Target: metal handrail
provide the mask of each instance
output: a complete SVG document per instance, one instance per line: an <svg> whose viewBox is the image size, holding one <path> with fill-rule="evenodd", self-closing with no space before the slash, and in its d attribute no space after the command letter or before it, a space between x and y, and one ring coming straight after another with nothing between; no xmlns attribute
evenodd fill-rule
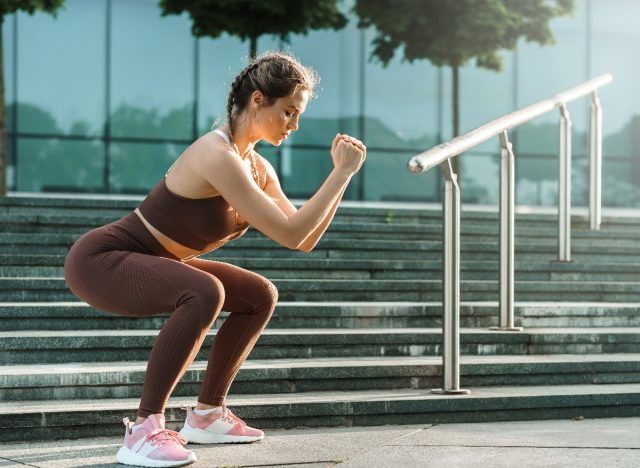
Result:
<svg viewBox="0 0 640 468"><path fill-rule="evenodd" d="M495 136L499 136L501 148L500 214L500 326L490 329L505 331L521 331L522 327L514 327L514 216L515 194L515 159L507 131L555 109L560 109L558 218L559 222L559 261L571 262L570 250L571 230L571 120L566 104L588 94L592 94L590 134L590 181L589 214L591 230L599 230L601 221L602 123L602 112L597 93L598 88L611 82L613 78L610 74L604 74L545 100L503 116L413 157L408 161L408 170L413 173L421 173L439 165L444 175L443 198L443 376L443 387L432 391L436 393L461 394L470 392L459 387L459 323L460 203L460 193L456 175L452 170L450 159Z"/></svg>
<svg viewBox="0 0 640 468"><path fill-rule="evenodd" d="M409 172L420 173L439 165L446 160L476 146L481 143L509 129L523 124L560 106L594 91L598 88L612 81L613 77L609 74L604 74L559 94L554 97L529 106L496 119L449 141L436 146L411 158L408 163Z"/></svg>

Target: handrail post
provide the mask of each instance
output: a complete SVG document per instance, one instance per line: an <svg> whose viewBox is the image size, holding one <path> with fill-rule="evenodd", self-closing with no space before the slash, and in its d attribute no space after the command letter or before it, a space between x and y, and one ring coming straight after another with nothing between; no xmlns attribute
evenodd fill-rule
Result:
<svg viewBox="0 0 640 468"><path fill-rule="evenodd" d="M559 107L560 111L559 154L559 171L558 194L558 201L559 207L558 211L559 223L559 261L564 262L571 262L571 129L572 123L566 106L563 102Z"/></svg>
<svg viewBox="0 0 640 468"><path fill-rule="evenodd" d="M500 298L500 307L499 326L490 328L491 330L506 331L522 331L523 327L516 327L514 323L514 273L515 217L514 211L515 201L515 159L511 144L508 139L507 130L500 133L501 155L500 178Z"/></svg>
<svg viewBox="0 0 640 468"><path fill-rule="evenodd" d="M590 230L599 230L601 223L601 201L602 167L602 111L597 92L594 90L592 94L591 111L590 140L590 195L589 208Z"/></svg>
<svg viewBox="0 0 640 468"><path fill-rule="evenodd" d="M460 345L459 330L460 282L460 191L457 182L457 175L453 173L450 158L441 165L444 177L443 194L443 218L442 222L443 230L443 281L442 296L443 316L442 339L442 360L443 387L438 389L432 389L432 393L447 394L469 394L469 390L459 389L459 349Z"/></svg>

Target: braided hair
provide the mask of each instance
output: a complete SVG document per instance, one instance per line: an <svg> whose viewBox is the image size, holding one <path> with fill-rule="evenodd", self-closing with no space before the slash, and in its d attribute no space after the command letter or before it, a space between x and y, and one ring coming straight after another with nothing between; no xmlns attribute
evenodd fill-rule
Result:
<svg viewBox="0 0 640 468"><path fill-rule="evenodd" d="M317 73L312 69L303 65L293 56L284 52L269 52L250 61L247 67L240 72L232 83L226 106L227 122L232 143L234 138L235 117L246 109L252 93L256 90L260 91L265 97L267 106L273 105L278 98L288 96L300 90L308 90L312 99L314 90L319 80Z"/></svg>

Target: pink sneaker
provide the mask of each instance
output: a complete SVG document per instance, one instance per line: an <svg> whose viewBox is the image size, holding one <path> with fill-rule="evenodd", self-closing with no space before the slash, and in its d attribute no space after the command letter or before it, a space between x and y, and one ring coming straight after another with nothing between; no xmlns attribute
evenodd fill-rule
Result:
<svg viewBox="0 0 640 468"><path fill-rule="evenodd" d="M257 441L264 439L264 432L260 430L249 427L246 423L236 416L223 404L223 412L213 412L206 415L198 415L194 413L191 407L183 407L187 412L187 417L184 426L179 433L188 439L189 443L207 444L218 443L244 443Z"/></svg>
<svg viewBox="0 0 640 468"><path fill-rule="evenodd" d="M144 421L141 428L132 433L131 429L134 424L127 418L122 419L126 427L123 446L119 450L116 456L118 462L123 464L150 467L172 467L186 465L197 461L196 455L181 446L187 444L187 440L176 431L165 429L165 418L163 414L152 414Z"/></svg>

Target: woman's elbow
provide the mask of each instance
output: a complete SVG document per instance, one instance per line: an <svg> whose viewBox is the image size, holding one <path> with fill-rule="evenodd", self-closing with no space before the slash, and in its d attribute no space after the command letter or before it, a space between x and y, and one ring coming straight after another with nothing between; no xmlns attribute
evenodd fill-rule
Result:
<svg viewBox="0 0 640 468"><path fill-rule="evenodd" d="M302 240L292 238L288 238L279 243L283 246L291 250L302 250L304 247L304 241Z"/></svg>

